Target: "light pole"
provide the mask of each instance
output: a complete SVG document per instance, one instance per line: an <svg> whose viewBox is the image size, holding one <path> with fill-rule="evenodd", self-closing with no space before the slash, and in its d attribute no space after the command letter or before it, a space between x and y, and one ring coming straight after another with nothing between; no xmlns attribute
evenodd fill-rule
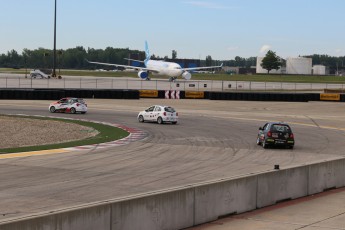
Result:
<svg viewBox="0 0 345 230"><path fill-rule="evenodd" d="M61 67L61 62L62 54L62 50L60 50L57 52L58 56L58 66L59 70L58 74L58 78L61 78L61 73L60 75Z"/></svg>
<svg viewBox="0 0 345 230"><path fill-rule="evenodd" d="M24 58L25 70L25 78L27 78L27 58L26 54L24 54Z"/></svg>
<svg viewBox="0 0 345 230"><path fill-rule="evenodd" d="M53 58L53 70L52 77L55 78L56 78L56 10L57 0L55 0L55 5L54 20L54 43Z"/></svg>

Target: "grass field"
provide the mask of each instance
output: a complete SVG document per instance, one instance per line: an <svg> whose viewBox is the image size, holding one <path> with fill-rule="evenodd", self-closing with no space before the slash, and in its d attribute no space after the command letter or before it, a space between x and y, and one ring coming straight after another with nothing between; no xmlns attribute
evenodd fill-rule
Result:
<svg viewBox="0 0 345 230"><path fill-rule="evenodd" d="M39 146L31 146L16 148L12 148L0 149L0 154L7 153L25 152L52 149L64 148L78 146L96 144L108 142L113 141L124 138L129 135L129 133L119 128L107 125L96 123L76 120L72 120L53 118L31 117L24 116L26 117L24 118L50 120L61 121L67 123L73 123L93 128L97 130L99 134L93 137L81 140L74 141L56 144L52 144Z"/></svg>
<svg viewBox="0 0 345 230"><path fill-rule="evenodd" d="M345 83L345 76L323 76L301 75L270 75L266 74L242 75L232 75L220 73L216 74L208 74L194 73L192 76L192 80L206 80L229 81L245 81L268 82L283 82L306 83ZM126 72L118 71L120 72L106 71L68 70L63 69L60 73L61 76L96 76L103 77L129 77L138 78L137 73L133 72ZM20 69L0 68L0 73L6 73L25 74L25 69ZM156 76L149 76L153 79L169 79L165 76ZM56 73L59 73L58 69Z"/></svg>

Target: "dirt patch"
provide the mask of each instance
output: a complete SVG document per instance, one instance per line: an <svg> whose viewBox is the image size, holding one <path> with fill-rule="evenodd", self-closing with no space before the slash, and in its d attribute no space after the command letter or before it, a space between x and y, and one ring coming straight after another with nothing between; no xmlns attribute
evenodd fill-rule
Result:
<svg viewBox="0 0 345 230"><path fill-rule="evenodd" d="M98 131L93 128L71 123L67 123L62 121L45 120L37 119L33 119L22 117L18 117L0 116L0 148L14 148L28 146L33 146L50 144L54 144L89 138L94 136L98 134Z"/></svg>

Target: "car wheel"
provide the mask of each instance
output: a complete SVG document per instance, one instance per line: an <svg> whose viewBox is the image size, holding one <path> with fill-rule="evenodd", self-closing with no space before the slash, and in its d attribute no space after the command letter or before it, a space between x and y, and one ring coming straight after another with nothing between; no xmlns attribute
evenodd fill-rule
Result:
<svg viewBox="0 0 345 230"><path fill-rule="evenodd" d="M268 146L265 140L262 142L262 147L266 149L268 148Z"/></svg>
<svg viewBox="0 0 345 230"><path fill-rule="evenodd" d="M261 144L259 136L256 141L257 145L260 145Z"/></svg>
<svg viewBox="0 0 345 230"><path fill-rule="evenodd" d="M158 124L162 124L163 123L163 119L160 117L158 117L157 122Z"/></svg>
<svg viewBox="0 0 345 230"><path fill-rule="evenodd" d="M81 112L81 114L85 114L87 112Z"/></svg>
<svg viewBox="0 0 345 230"><path fill-rule="evenodd" d="M54 106L51 106L49 110L50 110L51 113L54 113L56 110Z"/></svg>
<svg viewBox="0 0 345 230"><path fill-rule="evenodd" d="M139 122L144 122L144 119L142 115L141 114L138 118Z"/></svg>
<svg viewBox="0 0 345 230"><path fill-rule="evenodd" d="M76 113L76 109L72 107L70 110L71 113L74 114Z"/></svg>
<svg viewBox="0 0 345 230"><path fill-rule="evenodd" d="M172 122L172 124L177 124L177 121L173 121L175 122Z"/></svg>

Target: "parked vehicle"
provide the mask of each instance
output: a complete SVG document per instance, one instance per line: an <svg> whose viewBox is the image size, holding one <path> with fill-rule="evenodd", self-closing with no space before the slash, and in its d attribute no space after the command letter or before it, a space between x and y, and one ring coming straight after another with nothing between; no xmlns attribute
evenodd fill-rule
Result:
<svg viewBox="0 0 345 230"><path fill-rule="evenodd" d="M39 69L33 69L35 70L31 70L30 73L30 77L33 78L46 78L46 79L50 78L50 74L46 73Z"/></svg>

